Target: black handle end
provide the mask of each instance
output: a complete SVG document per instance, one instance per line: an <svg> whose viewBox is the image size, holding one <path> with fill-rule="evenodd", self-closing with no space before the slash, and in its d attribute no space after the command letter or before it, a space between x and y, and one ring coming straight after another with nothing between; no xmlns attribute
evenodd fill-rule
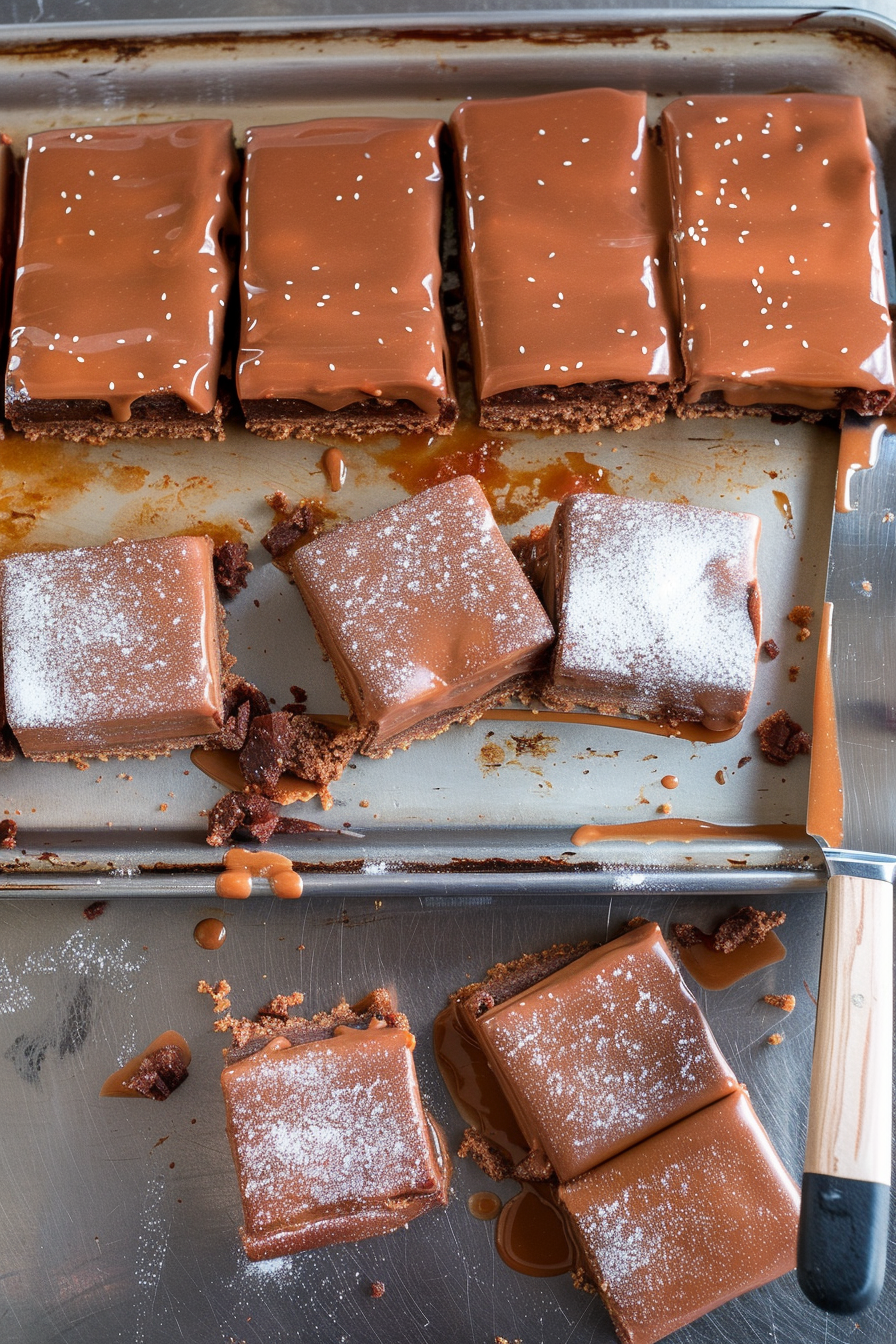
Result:
<svg viewBox="0 0 896 1344"><path fill-rule="evenodd" d="M824 1311L853 1316L874 1304L881 1292L885 1273L891 1187L877 1183L807 1172L803 1174L798 1244L798 1280L804 1294Z"/></svg>

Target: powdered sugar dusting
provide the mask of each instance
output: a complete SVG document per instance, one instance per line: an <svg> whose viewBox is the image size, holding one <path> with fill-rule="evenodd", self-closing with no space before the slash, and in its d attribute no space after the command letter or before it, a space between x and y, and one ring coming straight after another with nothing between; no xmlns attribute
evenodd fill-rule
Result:
<svg viewBox="0 0 896 1344"><path fill-rule="evenodd" d="M737 709L739 718L752 689L757 645L748 603L751 582L755 582L756 519L751 516L687 506L603 496L578 495L563 506L564 545L567 557L555 671L576 681L620 689L635 706L647 713L665 708L670 701L702 710L711 703L716 718Z"/></svg>
<svg viewBox="0 0 896 1344"><path fill-rule="evenodd" d="M562 1179L569 1179L656 1130L730 1092L736 1084L697 1005L683 983L655 926L651 926L642 943L626 951L598 949L530 991L484 1015L479 1024L490 1055L533 1117L541 1143Z"/></svg>
<svg viewBox="0 0 896 1344"><path fill-rule="evenodd" d="M138 724L161 720L162 737L176 712L200 713L215 701L215 621L202 571L210 564L206 539L184 537L131 542L43 554L16 554L4 561L2 583L2 630L7 714L14 730L76 727L79 742L104 745L103 725L123 720Z"/></svg>
<svg viewBox="0 0 896 1344"><path fill-rule="evenodd" d="M341 1205L369 1205L433 1186L434 1168L411 1053L404 1033L386 1029L370 1033L361 1041L340 1037L283 1050L264 1050L228 1070L222 1080L228 1109L229 1127L234 1138L247 1230L261 1232L275 1224L287 1225Z"/></svg>
<svg viewBox="0 0 896 1344"><path fill-rule="evenodd" d="M446 687L476 681L495 670L497 682L518 671L516 664L503 672L499 669L517 654L522 662L548 644L553 634L549 620L498 530L480 486L471 477L461 477L431 488L407 501L335 531L298 551L294 564L303 593L309 593L327 631L363 687L366 705L380 708L443 693Z"/></svg>
<svg viewBox="0 0 896 1344"><path fill-rule="evenodd" d="M740 1091L561 1188L561 1197L573 1219L593 1272L603 1285L616 1319L638 1338L659 1338L725 1301L794 1267L799 1196L764 1134L745 1094Z"/></svg>
<svg viewBox="0 0 896 1344"><path fill-rule="evenodd" d="M146 957L139 953L132 956L130 943L125 938L111 942L86 929L76 931L58 947L47 947L28 955L20 966L13 971L5 960L0 960L0 1014L14 1013L34 1002L34 993L27 981L33 976L48 975L58 978L65 972L79 976L97 977L106 986L126 993L133 989L134 979L145 963Z"/></svg>

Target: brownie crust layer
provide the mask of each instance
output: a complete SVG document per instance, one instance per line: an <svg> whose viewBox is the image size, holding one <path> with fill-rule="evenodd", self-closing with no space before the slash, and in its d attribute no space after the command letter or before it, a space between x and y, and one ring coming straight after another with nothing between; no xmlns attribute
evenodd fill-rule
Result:
<svg viewBox="0 0 896 1344"><path fill-rule="evenodd" d="M290 439L310 440L331 435L358 441L367 436L386 433L399 435L428 433L442 436L450 434L457 418L458 409L455 400L448 398L440 398L438 414L436 418L407 399L355 402L337 410L329 411L297 399L272 398L241 401L247 428L253 433L268 440L279 441Z"/></svg>
<svg viewBox="0 0 896 1344"><path fill-rule="evenodd" d="M204 414L193 413L179 397L161 396L140 397L131 403L129 419L124 423L114 421L110 415L107 404L97 399L36 400L19 403L11 417L14 427L30 441L52 438L100 446L111 439L157 438L162 439L197 439L207 441L224 441L224 420L230 399L225 392L217 398L211 411Z"/></svg>
<svg viewBox="0 0 896 1344"><path fill-rule="evenodd" d="M668 410L676 408L683 383L632 383L605 382L597 384L574 384L568 387L538 386L519 389L485 398L481 401L480 424L483 428L509 432L531 430L559 433L584 432L606 428L632 430L663 421Z"/></svg>

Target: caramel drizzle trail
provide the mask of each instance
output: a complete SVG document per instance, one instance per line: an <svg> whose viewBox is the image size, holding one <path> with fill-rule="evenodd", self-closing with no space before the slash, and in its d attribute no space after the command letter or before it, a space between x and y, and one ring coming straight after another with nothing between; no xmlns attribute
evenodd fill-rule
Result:
<svg viewBox="0 0 896 1344"><path fill-rule="evenodd" d="M837 737L836 716L831 656L833 604L825 601L819 637L813 711L813 735L807 825L807 831L832 848L841 847L843 840L843 784Z"/></svg>
<svg viewBox="0 0 896 1344"><path fill-rule="evenodd" d="M618 825L582 825L571 836L572 843L579 847L599 841L629 841L649 844L668 840L688 843L705 838L710 839L751 840L783 843L804 841L808 839L805 829L797 825L781 824L732 826L715 824L694 819L669 817L642 822Z"/></svg>
<svg viewBox="0 0 896 1344"><path fill-rule="evenodd" d="M886 433L896 433L896 418L872 418L862 425L846 424L841 431L836 484L835 511L841 514L852 511L850 500L850 487L853 474L857 471L869 469L876 464L882 437Z"/></svg>
<svg viewBox="0 0 896 1344"><path fill-rule="evenodd" d="M273 894L281 899L297 899L302 895L303 885L301 876L294 871L291 860L283 855L266 851L255 852L240 848L232 848L225 853L223 861L225 871L217 876L215 886L216 894L225 899L246 899L252 893L252 883L255 876L265 877Z"/></svg>
<svg viewBox="0 0 896 1344"><path fill-rule="evenodd" d="M724 731L712 731L699 724L682 722L674 727L649 721L592 713L575 713L564 711L538 710L519 709L489 709L480 717L484 720L565 722L623 729L708 744L726 742L740 733L742 724Z"/></svg>

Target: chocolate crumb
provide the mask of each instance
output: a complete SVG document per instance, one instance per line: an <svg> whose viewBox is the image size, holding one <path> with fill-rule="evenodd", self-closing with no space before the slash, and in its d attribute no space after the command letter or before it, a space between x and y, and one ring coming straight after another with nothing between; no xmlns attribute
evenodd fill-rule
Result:
<svg viewBox="0 0 896 1344"><path fill-rule="evenodd" d="M340 728L320 723L306 714L300 701L296 706L253 719L240 754L240 769L252 793L269 795L285 771L319 787L321 804L327 811L333 802L328 785L339 778L362 740L363 733L355 727ZM292 693L304 696L304 692L295 686Z"/></svg>
<svg viewBox="0 0 896 1344"><path fill-rule="evenodd" d="M706 937L695 925L683 923L674 923L672 927L672 934L680 946L685 947L694 946L704 942Z"/></svg>
<svg viewBox="0 0 896 1344"><path fill-rule="evenodd" d="M509 1178L513 1167L506 1155L483 1134L472 1128L466 1128L463 1134L461 1143L457 1151L457 1156L461 1158L471 1158L485 1175L491 1179L499 1182Z"/></svg>
<svg viewBox="0 0 896 1344"><path fill-rule="evenodd" d="M790 683L795 683L801 670L799 665L794 665L789 668L788 672Z"/></svg>
<svg viewBox="0 0 896 1344"><path fill-rule="evenodd" d="M649 922L645 917L639 916L632 916L622 927L619 932L619 936L628 932L633 931L640 927L642 927Z"/></svg>
<svg viewBox="0 0 896 1344"><path fill-rule="evenodd" d="M280 816L279 805L258 794L230 792L218 801L208 815L208 831L205 842L217 848L229 842L236 831L243 830L261 843L266 843L274 833L298 834L310 831L318 831L322 828L315 822L299 818L284 818Z"/></svg>
<svg viewBox="0 0 896 1344"><path fill-rule="evenodd" d="M289 1017L289 1008L304 1003L304 993L296 991L288 995L278 994L259 1010L258 1017L286 1019Z"/></svg>
<svg viewBox="0 0 896 1344"><path fill-rule="evenodd" d="M304 539L309 539L320 530L321 519L313 501L301 500L295 507L281 490L265 497L267 505L276 513L283 516L261 537L261 545L276 559L284 555Z"/></svg>
<svg viewBox="0 0 896 1344"><path fill-rule="evenodd" d="M248 560L248 547L245 543L226 540L213 550L213 568L215 581L219 589L224 596L231 598L246 587L248 573L252 571L253 565Z"/></svg>
<svg viewBox="0 0 896 1344"><path fill-rule="evenodd" d="M16 847L17 839L17 823L12 819L5 819L0 822L0 848L8 849L12 849Z"/></svg>
<svg viewBox="0 0 896 1344"><path fill-rule="evenodd" d="M783 1042L784 1038L783 1033L773 1033L767 1038L767 1042L769 1045L776 1046Z"/></svg>
<svg viewBox="0 0 896 1344"><path fill-rule="evenodd" d="M173 1044L164 1046L142 1060L136 1073L122 1084L125 1088L148 1098L164 1101L188 1076L188 1071L183 1053L179 1047Z"/></svg>
<svg viewBox="0 0 896 1344"><path fill-rule="evenodd" d="M793 994L768 994L763 996L764 1002L785 1012L789 1013L793 1011L797 1000Z"/></svg>
<svg viewBox="0 0 896 1344"><path fill-rule="evenodd" d="M780 654L780 650L774 639L768 639L761 645L769 660L775 660Z"/></svg>
<svg viewBox="0 0 896 1344"><path fill-rule="evenodd" d="M810 638L811 632L808 627L804 627L799 630L796 637L798 642L803 642Z"/></svg>
<svg viewBox="0 0 896 1344"><path fill-rule="evenodd" d="M212 997L215 1013L221 1013L231 1006L231 1000L227 997L231 991L231 986L226 980L220 979L213 987L204 979L198 983L197 992L201 994L207 994Z"/></svg>
<svg viewBox="0 0 896 1344"><path fill-rule="evenodd" d="M786 914L778 911L765 912L746 905L721 922L713 934L705 934L694 924L672 924L672 934L681 947L693 946L702 943L721 953L729 953L742 944L754 946L763 942L770 931L786 922Z"/></svg>
<svg viewBox="0 0 896 1344"><path fill-rule="evenodd" d="M748 755L741 758L738 762L737 769L743 768L746 764L751 763L752 757Z"/></svg>
<svg viewBox="0 0 896 1344"><path fill-rule="evenodd" d="M92 921L96 919L102 915L107 907L107 901L103 900L97 900L83 909L82 914L85 919Z"/></svg>
<svg viewBox="0 0 896 1344"><path fill-rule="evenodd" d="M787 619L792 623L800 627L806 627L814 618L814 612L810 606L802 604L794 606L788 614Z"/></svg>
<svg viewBox="0 0 896 1344"><path fill-rule="evenodd" d="M369 1288L370 1296L375 1299L382 1298L385 1294L386 1289L384 1283L381 1281L372 1281Z"/></svg>
<svg viewBox="0 0 896 1344"><path fill-rule="evenodd" d="M811 750L811 737L782 709L764 719L756 729L762 751L766 759L774 763L789 763L799 753L809 754Z"/></svg>

